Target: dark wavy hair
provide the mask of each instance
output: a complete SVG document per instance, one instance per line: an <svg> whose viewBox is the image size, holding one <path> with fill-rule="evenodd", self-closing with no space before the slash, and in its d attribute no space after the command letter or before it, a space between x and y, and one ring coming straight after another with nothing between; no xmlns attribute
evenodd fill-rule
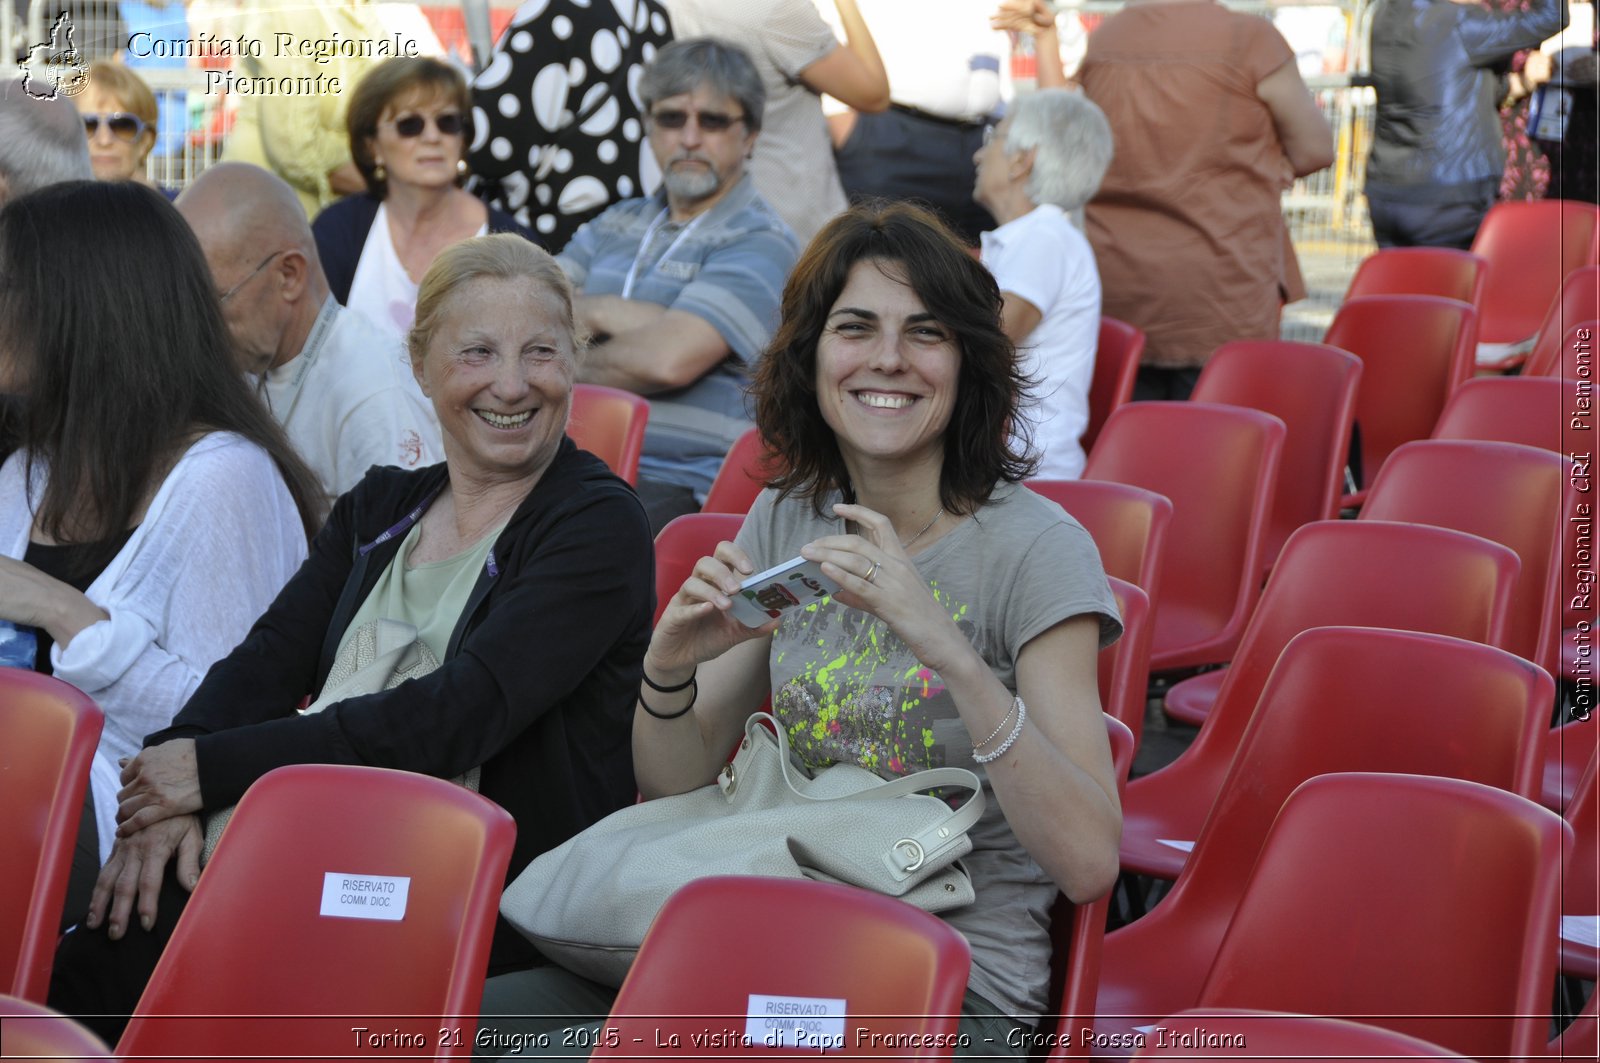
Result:
<svg viewBox="0 0 1600 1063"><path fill-rule="evenodd" d="M820 412L816 386L816 351L828 316L856 262L878 260L897 266L926 309L956 337L960 355L956 398L945 433L940 492L943 508L954 514L972 513L988 498L998 481L1019 482L1033 471L1037 460L1011 447L1008 437L1026 386L1013 345L1001 328L1001 295L992 276L933 214L910 204L881 202L860 203L831 220L810 243L791 273L783 293L780 326L756 368L752 386L757 424L768 448L764 467L778 472L770 481L783 498L793 494L810 500L820 516L825 498L836 489L849 499L854 495L836 438Z"/></svg>
<svg viewBox="0 0 1600 1063"><path fill-rule="evenodd" d="M0 213L0 356L8 361L9 379L24 394L18 425L31 483L40 462L49 472L36 520L44 533L61 543L106 544L83 559L84 569L103 567L144 500L197 434L229 430L264 447L284 477L309 539L320 523L321 491L315 478L240 373L207 262L190 227L159 191L131 182L76 181L53 185L7 203Z"/></svg>

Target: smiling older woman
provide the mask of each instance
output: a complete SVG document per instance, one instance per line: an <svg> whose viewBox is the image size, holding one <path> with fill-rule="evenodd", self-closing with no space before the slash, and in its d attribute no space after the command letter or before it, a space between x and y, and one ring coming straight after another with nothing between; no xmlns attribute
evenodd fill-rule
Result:
<svg viewBox="0 0 1600 1063"><path fill-rule="evenodd" d="M643 510L627 486L564 436L581 338L574 336L570 288L553 259L520 237L502 234L466 241L442 252L424 279L409 343L413 369L439 414L447 461L419 472L378 467L338 502L304 565L235 652L216 664L170 727L154 735L124 772L118 843L98 883L87 926L109 932L69 935L51 1000L78 1013L127 1014L198 875L199 812L226 808L260 775L289 762L362 763L451 778L481 767L479 791L508 809L519 827L510 871L635 797L627 733L653 604L652 548ZM389 690L339 701L308 716L295 710L324 686L332 663L356 632L376 619L409 622L440 663L435 670ZM532 947L502 923L495 937L491 973L536 963ZM129 927L135 910L144 931Z"/></svg>

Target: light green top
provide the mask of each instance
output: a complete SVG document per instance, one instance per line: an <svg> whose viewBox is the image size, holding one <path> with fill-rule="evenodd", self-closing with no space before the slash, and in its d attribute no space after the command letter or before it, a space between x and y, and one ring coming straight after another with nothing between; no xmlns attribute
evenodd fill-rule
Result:
<svg viewBox="0 0 1600 1063"><path fill-rule="evenodd" d="M461 552L443 560L412 565L407 563L420 535L420 521L406 535L401 546L348 624L343 640L371 620L382 618L406 622L418 629L418 636L442 662L450 639L490 549L505 525L499 525Z"/></svg>

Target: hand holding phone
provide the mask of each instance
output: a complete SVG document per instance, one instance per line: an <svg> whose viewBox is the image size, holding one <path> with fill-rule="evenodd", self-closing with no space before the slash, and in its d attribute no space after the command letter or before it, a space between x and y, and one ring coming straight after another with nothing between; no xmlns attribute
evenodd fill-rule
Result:
<svg viewBox="0 0 1600 1063"><path fill-rule="evenodd" d="M823 575L819 563L796 558L750 577L742 582L738 593L732 596L731 614L748 627L758 627L780 616L786 610L824 600L839 590L838 585Z"/></svg>

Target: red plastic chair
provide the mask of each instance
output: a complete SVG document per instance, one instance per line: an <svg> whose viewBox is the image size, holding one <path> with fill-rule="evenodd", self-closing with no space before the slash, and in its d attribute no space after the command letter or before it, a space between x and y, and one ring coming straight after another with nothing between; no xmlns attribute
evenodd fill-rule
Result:
<svg viewBox="0 0 1600 1063"><path fill-rule="evenodd" d="M1157 597L1167 531L1171 523L1172 505L1166 497L1139 487L1110 481L1033 479L1024 482L1032 490L1058 504L1087 530L1099 550L1106 575L1139 586L1154 603Z"/></svg>
<svg viewBox="0 0 1600 1063"><path fill-rule="evenodd" d="M738 439L726 457L709 489L701 512L745 515L773 473L765 462L763 442L757 429L751 428Z"/></svg>
<svg viewBox="0 0 1600 1063"><path fill-rule="evenodd" d="M970 970L970 950L962 935L938 918L901 901L855 887L805 880L720 876L691 881L670 898L653 922L602 1030L617 1036L602 1038L591 1058L638 1058L645 1044L654 1058L796 1057L796 1050L742 1043L753 995L845 1000L844 1044L825 1057L950 1058L954 1046L937 1044L954 1036ZM707 1030L734 1033L709 1046L694 1044ZM886 1037L857 1037L858 1028ZM909 1040L910 1047L893 1047L897 1038Z"/></svg>
<svg viewBox="0 0 1600 1063"><path fill-rule="evenodd" d="M1401 775L1323 775L1302 784L1286 802L1266 840L1195 1007L1247 1007L1358 1018L1480 1059L1537 1056L1544 1051L1556 950L1549 931L1559 911L1559 860L1567 827L1558 816L1515 794L1464 780Z"/></svg>
<svg viewBox="0 0 1600 1063"><path fill-rule="evenodd" d="M53 1060L97 1060L110 1058L110 1051L94 1034L70 1018L44 1006L11 996L0 995L0 1042L6 1058L45 1058Z"/></svg>
<svg viewBox="0 0 1600 1063"><path fill-rule="evenodd" d="M744 514L702 513L679 516L664 526L655 539L656 581L656 605L654 621L658 621L668 602L692 573L694 565L703 557L710 556L719 542L734 540L744 520Z"/></svg>
<svg viewBox="0 0 1600 1063"><path fill-rule="evenodd" d="M1571 271L1600 262L1600 208L1588 203L1563 200L1498 203L1486 214L1471 248L1488 262L1481 308L1479 365L1486 370L1501 371L1522 363L1548 310Z"/></svg>
<svg viewBox="0 0 1600 1063"><path fill-rule="evenodd" d="M1083 479L1131 484L1168 497L1173 510L1170 534L1163 550L1161 585L1154 599L1155 627L1150 668L1156 672L1220 663L1231 657L1260 593L1261 559L1285 433L1281 420L1254 410L1192 402L1141 402L1124 405L1111 416L1094 451L1089 455Z"/></svg>
<svg viewBox="0 0 1600 1063"><path fill-rule="evenodd" d="M1524 375L1555 375L1561 363L1560 340L1577 325L1600 318L1600 265L1588 265L1570 271L1561 285L1561 289L1542 322L1523 371Z"/></svg>
<svg viewBox="0 0 1600 1063"><path fill-rule="evenodd" d="M1559 535L1575 512L1562 509L1567 462L1555 453L1514 444L1458 441L1423 441L1405 444L1393 453L1371 489L1360 518L1434 525L1478 535L1511 548L1521 560L1505 646L1554 674L1558 667L1561 570L1558 560ZM1176 684L1168 693L1164 706L1171 719L1197 726L1206 719L1223 681L1220 673L1207 673ZM1525 383L1498 379L1497 383Z"/></svg>
<svg viewBox="0 0 1600 1063"><path fill-rule="evenodd" d="M1129 782L1121 854L1123 869L1160 878L1174 879L1184 864L1185 852L1159 840L1194 840L1215 798L1272 667L1291 638L1307 629L1332 625L1354 625L1436 633L1497 646L1504 641L1518 564L1515 554L1506 547L1472 535L1434 527L1373 521L1328 521L1304 526L1290 537L1231 666L1222 675L1219 695L1193 743L1169 765Z"/></svg>
<svg viewBox="0 0 1600 1063"><path fill-rule="evenodd" d="M1202 370L1190 400L1247 407L1273 415L1285 422L1286 434L1263 555L1263 579L1290 533L1307 522L1338 517L1362 363L1352 354L1326 345L1276 340L1232 341L1218 348Z"/></svg>
<svg viewBox="0 0 1600 1063"><path fill-rule="evenodd" d="M1597 769L1600 765L1600 752L1591 755L1588 767L1576 787L1565 815L1573 830L1573 845L1563 852L1562 916L1594 917L1600 914L1600 790L1597 786ZM1594 983L1600 975L1600 948L1563 937L1560 943L1560 969L1563 974Z"/></svg>
<svg viewBox="0 0 1600 1063"><path fill-rule="evenodd" d="M247 1051L257 1058L343 1058L352 1052L352 1027L408 1038L404 1045L444 1059L470 1056L492 936L516 829L506 811L466 789L440 779L387 769L339 765L295 765L271 771L247 790L208 864L117 1046L118 1057L214 1057Z"/></svg>
<svg viewBox="0 0 1600 1063"><path fill-rule="evenodd" d="M1547 808L1564 814L1589 763L1600 746L1600 725L1596 721L1591 703L1589 719L1571 719L1548 731L1545 736L1544 773L1540 801Z"/></svg>
<svg viewBox="0 0 1600 1063"><path fill-rule="evenodd" d="M1364 363L1355 414L1359 443L1360 476L1356 488L1341 501L1345 507L1359 506L1365 494L1362 488L1371 483L1390 453L1404 443L1429 436L1451 392L1471 374L1477 332L1475 311L1469 304L1433 296L1394 295L1365 297L1347 301L1338 309L1323 342L1354 354Z"/></svg>
<svg viewBox="0 0 1600 1063"><path fill-rule="evenodd" d="M1446 440L1472 440L1523 444L1562 453L1563 410L1568 417L1576 408L1577 380L1565 381L1544 377L1490 377L1468 379L1450 396L1431 437Z"/></svg>
<svg viewBox="0 0 1600 1063"><path fill-rule="evenodd" d="M1159 904L1140 919L1106 936L1102 955L1097 1032L1117 1040L1161 1016L1193 1005L1270 826L1287 796L1307 778L1336 771L1402 772L1463 778L1529 795L1538 789L1541 732L1546 725L1553 680L1506 651L1455 638L1374 628L1322 627L1297 634L1278 658L1181 875Z"/></svg>
<svg viewBox="0 0 1600 1063"><path fill-rule="evenodd" d="M1247 1009L1185 1010L1158 1023L1167 1033L1146 1038L1146 1046L1133 1054L1136 1060L1186 1059L1191 1060L1230 1059L1313 1059L1320 1063L1384 1063L1405 1059L1427 1059L1471 1063L1475 1062L1428 1042L1374 1026L1327 1017Z"/></svg>
<svg viewBox="0 0 1600 1063"><path fill-rule="evenodd" d="M1078 1042L1075 1031L1086 1022L1092 1022L1095 993L1099 978L1101 948L1111 897L1109 893L1097 901L1075 905L1059 893L1050 919L1053 948L1050 999L1060 1002L1055 1016L1043 1016L1035 1034L1047 1035L1037 1042L1052 1044L1048 1060L1087 1058L1089 1046ZM1108 714L1105 721L1119 793L1127 781L1135 753L1135 734Z"/></svg>
<svg viewBox="0 0 1600 1063"><path fill-rule="evenodd" d="M1514 549L1521 563L1504 647L1554 673L1561 598L1559 544L1563 528L1570 526L1563 511L1563 488L1567 481L1568 461L1551 451L1507 443L1429 440L1408 444L1394 452L1372 487L1360 518L1429 524L1479 535Z"/></svg>
<svg viewBox="0 0 1600 1063"><path fill-rule="evenodd" d="M93 758L103 725L103 715L92 699L65 682L24 669L0 668L0 810L0 854L0 981L11 995L42 1003L46 998L72 859Z"/></svg>
<svg viewBox="0 0 1600 1063"><path fill-rule="evenodd" d="M1115 577L1107 577L1123 624L1123 634L1115 643L1100 651L1098 658L1098 688L1103 711L1130 728L1136 750L1140 740L1146 707L1149 675L1149 646L1153 632L1149 599L1139 587Z"/></svg>
<svg viewBox="0 0 1600 1063"><path fill-rule="evenodd" d="M600 457L614 473L631 484L636 484L650 408L647 400L631 392L604 386L580 383L574 385L571 412L567 431L578 447Z"/></svg>
<svg viewBox="0 0 1600 1063"><path fill-rule="evenodd" d="M1360 263L1344 296L1345 300L1374 295L1429 295L1458 300L1476 306L1480 305L1488 262L1479 255L1453 248L1407 247L1382 249L1370 255Z"/></svg>
<svg viewBox="0 0 1600 1063"><path fill-rule="evenodd" d="M1142 330L1126 322L1102 316L1100 326L1095 360L1088 396L1089 414L1088 425L1080 439L1085 454L1089 453L1111 413L1131 399L1146 339Z"/></svg>

